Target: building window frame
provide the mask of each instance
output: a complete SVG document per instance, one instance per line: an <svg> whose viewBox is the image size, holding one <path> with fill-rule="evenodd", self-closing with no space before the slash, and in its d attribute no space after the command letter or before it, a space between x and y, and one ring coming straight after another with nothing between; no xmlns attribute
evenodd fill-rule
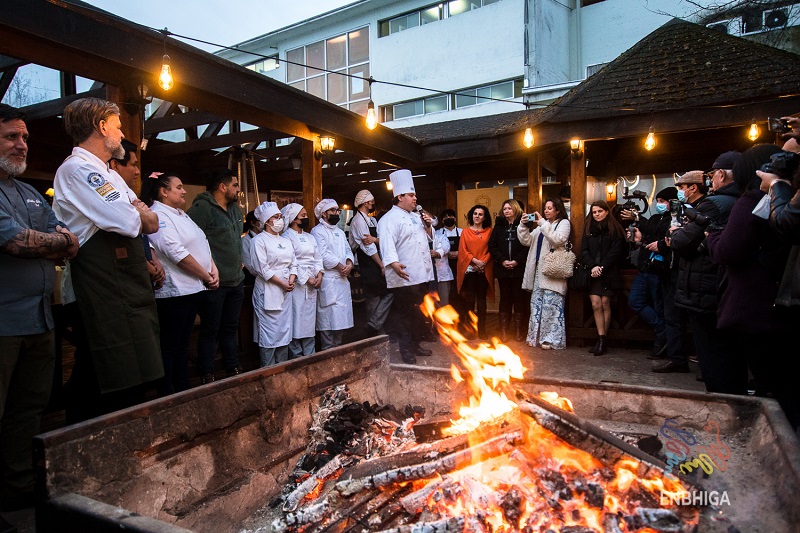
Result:
<svg viewBox="0 0 800 533"><path fill-rule="evenodd" d="M499 2L501 0L450 0L426 5L411 11L401 13L378 21L378 38L386 37L410 29L456 16L483 7ZM467 3L470 8L457 11L451 7L463 3Z"/></svg>

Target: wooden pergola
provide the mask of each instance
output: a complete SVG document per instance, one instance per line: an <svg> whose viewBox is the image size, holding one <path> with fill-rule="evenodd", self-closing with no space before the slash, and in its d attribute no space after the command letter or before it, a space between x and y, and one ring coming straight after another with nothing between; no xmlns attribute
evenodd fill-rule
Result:
<svg viewBox="0 0 800 533"><path fill-rule="evenodd" d="M346 203L372 180L387 177L386 171L402 166L426 177L416 180L420 200L432 212L456 205L456 192L462 184L498 178L526 181L528 209L540 209L544 173L555 175L560 183L571 185L574 244L579 248L584 222L587 178L607 180L626 174L669 173L708 166L720 152L749 147L743 131L752 119L789 114L800 108L796 79L800 60L799 56L677 20L663 26L547 108L393 130L383 126L368 131L361 116L221 58L82 3L51 0L8 0L0 13L0 94L4 94L18 69L31 62L61 72L61 97L26 107L31 140L30 173L50 177L71 148L59 116L69 102L89 94L121 103L124 132L134 143L147 138L147 149L139 155L145 170L170 169L180 174L188 184L198 184L202 171L227 165L229 157L251 152L260 191L302 189L304 205L313 206L324 196ZM570 336L592 336L578 295L570 297ZM176 79L175 87L166 93L155 83L165 51L170 57ZM152 115L144 118L140 86L144 84L159 103ZM335 136L337 152L319 157L319 138L324 135ZM620 339L647 339L649 331L634 327L617 332ZM647 153L641 145L651 127L658 133L658 149ZM537 144L529 151L521 142L526 126L534 127ZM89 91L76 95L76 75L96 81ZM570 153L569 139L583 139L584 149L577 157ZM388 206L389 193L381 186L373 189L379 204ZM183 141L164 140L164 132L183 131Z"/></svg>

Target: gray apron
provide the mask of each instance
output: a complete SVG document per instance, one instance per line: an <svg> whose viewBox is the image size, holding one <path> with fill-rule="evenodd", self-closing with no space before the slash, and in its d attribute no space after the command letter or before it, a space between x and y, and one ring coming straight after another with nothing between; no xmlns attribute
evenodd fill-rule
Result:
<svg viewBox="0 0 800 533"><path fill-rule="evenodd" d="M130 238L114 233L98 230L79 250L78 255L69 262L76 299L87 335L91 354L101 392L106 393L128 388L161 378L164 374L159 342L159 325L155 300L146 264L142 242L139 238Z"/></svg>

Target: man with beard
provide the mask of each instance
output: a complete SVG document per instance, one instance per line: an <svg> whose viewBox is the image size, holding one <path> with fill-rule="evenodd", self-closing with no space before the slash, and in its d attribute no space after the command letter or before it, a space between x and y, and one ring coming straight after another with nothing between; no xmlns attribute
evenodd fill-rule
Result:
<svg viewBox="0 0 800 533"><path fill-rule="evenodd" d="M213 260L219 271L219 287L213 291L207 291L199 309L201 323L198 344L198 363L203 384L214 381L214 359L218 342L227 377L239 374L241 370L237 352L238 329L244 294L244 279L242 250L243 216L238 200L240 185L236 173L224 168L213 173L207 185L207 190L197 196L187 214L204 232L210 246Z"/></svg>
<svg viewBox="0 0 800 533"><path fill-rule="evenodd" d="M47 202L33 187L15 178L26 171L28 133L22 112L0 103L0 277L4 284L0 297L0 381L0 507L3 512L31 506L33 502L34 479L31 445L33 436L39 433L40 417L49 400L55 363L54 326L50 299L56 280L55 262L73 257L78 252L78 240L55 215Z"/></svg>
<svg viewBox="0 0 800 533"><path fill-rule="evenodd" d="M144 385L163 377L163 369L159 345L159 329L155 300L139 235L158 231L158 218L136 195L119 175L107 166L110 159L124 157L119 109L116 104L96 98L83 98L68 104L63 113L64 126L76 146L56 172L54 187L54 212L68 224L78 238L80 248L76 257L68 262L63 279L62 297L65 305L65 315L75 319L73 326L76 347L75 364L67 389L67 422L72 423L141 403L144 398Z"/></svg>

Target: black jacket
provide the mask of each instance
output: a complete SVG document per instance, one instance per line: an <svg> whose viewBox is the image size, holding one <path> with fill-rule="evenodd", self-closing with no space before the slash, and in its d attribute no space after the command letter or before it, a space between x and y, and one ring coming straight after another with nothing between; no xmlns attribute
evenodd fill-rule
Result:
<svg viewBox="0 0 800 533"><path fill-rule="evenodd" d="M780 285L775 304L782 306L800 306L800 191L793 193L791 186L783 182L775 182L770 189L770 225L777 234L788 243L793 244Z"/></svg>
<svg viewBox="0 0 800 533"><path fill-rule="evenodd" d="M675 305L698 312L716 313L720 270L718 265L714 264L705 247L705 235L708 225L700 224L696 221L690 221L671 234L671 245L673 252L678 258L678 278L675 293ZM725 227L730 211L738 196L738 188L724 187L711 196L704 196L690 205L717 227Z"/></svg>
<svg viewBox="0 0 800 533"><path fill-rule="evenodd" d="M581 262L590 269L596 266L603 266L602 280L606 288L613 290L619 290L623 287L620 269L621 262L626 258L627 248L624 236L611 236L607 227L601 228L592 220L589 235L583 237L581 248Z"/></svg>
<svg viewBox="0 0 800 533"><path fill-rule="evenodd" d="M497 278L514 277L522 278L525 269L529 248L522 245L517 236L517 228L520 222L520 217L516 218L513 224L509 224L505 217L497 217L495 226L493 228L488 244L488 250L495 263L494 270L494 276ZM515 268L510 270L503 267L502 263L507 260L514 260L518 263Z"/></svg>
<svg viewBox="0 0 800 533"><path fill-rule="evenodd" d="M639 224L639 228L642 235L642 240L638 255L637 266L640 271L663 275L667 274L671 265L672 251L670 247L666 244L664 237L667 236L671 221L671 214L668 212L663 214L655 214L648 218L641 218ZM653 242L657 242L658 252L652 253L643 247ZM651 255L662 257L660 262L656 256L651 261Z"/></svg>

